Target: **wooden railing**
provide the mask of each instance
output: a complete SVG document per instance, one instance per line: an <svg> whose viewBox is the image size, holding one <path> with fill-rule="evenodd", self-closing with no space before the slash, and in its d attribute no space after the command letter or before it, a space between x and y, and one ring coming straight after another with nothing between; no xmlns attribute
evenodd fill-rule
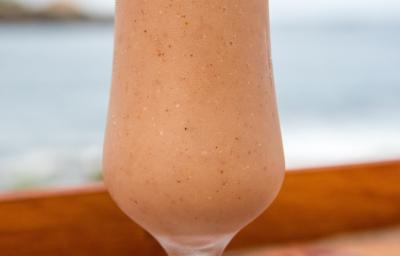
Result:
<svg viewBox="0 0 400 256"><path fill-rule="evenodd" d="M382 227L400 224L400 161L299 170L288 172L284 186L278 198L271 208L241 232L230 245L230 249L240 249L277 243L309 240L344 232ZM162 250L152 237L121 213L106 192L102 185L93 185L85 188L36 192L27 192L0 196L0 254L5 256L44 255L117 255L121 256L144 255L165 255Z"/></svg>

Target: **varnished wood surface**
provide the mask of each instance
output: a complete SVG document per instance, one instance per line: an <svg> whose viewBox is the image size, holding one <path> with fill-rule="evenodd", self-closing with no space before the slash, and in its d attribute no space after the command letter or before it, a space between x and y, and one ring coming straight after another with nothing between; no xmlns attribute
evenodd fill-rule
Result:
<svg viewBox="0 0 400 256"><path fill-rule="evenodd" d="M400 162L388 162L384 163L363 164L351 166L343 166L327 168L318 168L294 172L287 175L283 189L277 200L269 210L246 229L242 231L240 239L236 239L233 245L238 247L252 245L259 245L269 243L291 241L301 239L306 240L350 230L355 230L394 225L400 222Z"/></svg>
<svg viewBox="0 0 400 256"><path fill-rule="evenodd" d="M239 249L270 244L313 239L343 232L400 224L400 161L294 171L288 173L282 192L272 207L258 219L242 231L233 242L230 248ZM23 193L0 196L0 256L48 255L164 255L157 243L139 227L122 214L109 197L101 185L95 185L87 188L29 193Z"/></svg>
<svg viewBox="0 0 400 256"><path fill-rule="evenodd" d="M389 229L368 231L366 232L344 234L306 243L298 244L293 244L278 246L274 246L262 248L254 248L250 250L244 251L227 253L227 256L400 256L400 227L395 227Z"/></svg>

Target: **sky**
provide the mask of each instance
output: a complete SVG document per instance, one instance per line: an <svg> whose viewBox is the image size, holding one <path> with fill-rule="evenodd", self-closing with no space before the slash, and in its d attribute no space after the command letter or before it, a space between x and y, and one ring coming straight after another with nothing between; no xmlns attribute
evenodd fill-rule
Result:
<svg viewBox="0 0 400 256"><path fill-rule="evenodd" d="M329 19L333 18L368 19L374 20L379 19L394 19L398 17L400 18L400 0L377 0L373 1L357 0L332 0L328 1L318 0L270 0L271 18L278 20L309 19ZM85 10L92 13L103 14L112 14L115 0L69 0L79 6L80 6ZM37 6L43 6L55 0L17 0L20 2L30 4Z"/></svg>
<svg viewBox="0 0 400 256"><path fill-rule="evenodd" d="M115 0L69 0L69 2L71 2L79 6L85 11L87 11L91 13L100 14L106 14L108 15L113 13L114 5ZM55 2L55 0L16 0L19 2L25 4L27 4L34 7L41 8L52 2Z"/></svg>
<svg viewBox="0 0 400 256"><path fill-rule="evenodd" d="M306 19L319 18L323 18L327 19L332 18L361 19L392 19L400 17L400 0L377 0L373 1L357 0L332 0L328 1L318 0L270 0L271 14L272 18L280 19L281 18L286 19L301 18Z"/></svg>

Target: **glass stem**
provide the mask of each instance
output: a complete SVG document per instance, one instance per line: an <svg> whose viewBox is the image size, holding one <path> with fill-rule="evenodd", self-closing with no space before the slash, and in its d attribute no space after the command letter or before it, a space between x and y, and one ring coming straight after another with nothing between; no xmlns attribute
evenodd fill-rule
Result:
<svg viewBox="0 0 400 256"><path fill-rule="evenodd" d="M220 256L223 254L221 253L207 253L199 252L201 253L192 252L194 253L185 254L187 253L183 254L167 254L170 256Z"/></svg>
<svg viewBox="0 0 400 256"><path fill-rule="evenodd" d="M224 248L220 249L217 248L216 250L202 250L184 251L177 251L169 253L167 254L170 256L221 256L223 253Z"/></svg>
<svg viewBox="0 0 400 256"><path fill-rule="evenodd" d="M169 256L220 256L223 254L224 250L230 241L233 237L233 235L225 235L223 236L209 237L206 239L191 238L185 239L179 239L179 242L172 240L163 239L159 239L160 243L166 251Z"/></svg>

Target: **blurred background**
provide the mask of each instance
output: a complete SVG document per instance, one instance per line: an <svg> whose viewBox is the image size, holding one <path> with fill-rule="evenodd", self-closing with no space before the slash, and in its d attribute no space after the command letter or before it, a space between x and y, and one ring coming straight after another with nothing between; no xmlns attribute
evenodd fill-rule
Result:
<svg viewBox="0 0 400 256"><path fill-rule="evenodd" d="M101 180L101 154L111 76L113 41L113 0L58 0L0 0L0 191L23 189L45 186L69 186ZM320 1L315 0L270 0L274 68L286 154L287 166L291 168L393 159L400 159L400 2L396 0L367 1L351 0Z"/></svg>

